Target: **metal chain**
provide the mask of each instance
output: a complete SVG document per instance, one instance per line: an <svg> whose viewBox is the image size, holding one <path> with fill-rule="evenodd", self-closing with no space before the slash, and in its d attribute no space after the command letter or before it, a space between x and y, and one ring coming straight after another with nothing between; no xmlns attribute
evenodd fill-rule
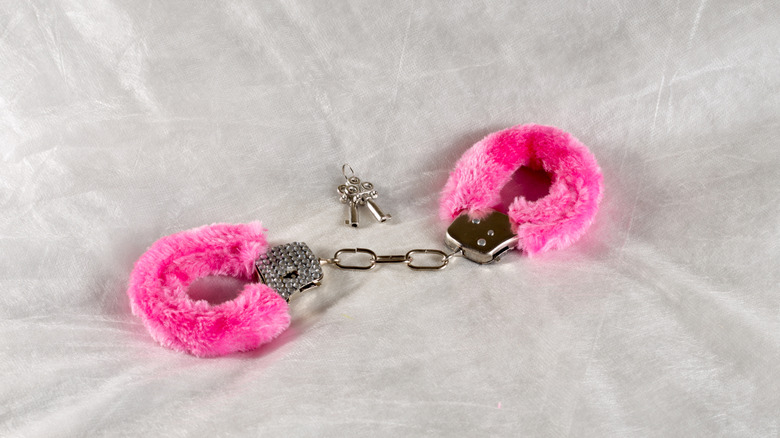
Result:
<svg viewBox="0 0 780 438"><path fill-rule="evenodd" d="M461 248L449 254L437 249L413 249L402 255L378 255L372 250L365 248L345 248L337 251L331 259L320 259L320 265L331 264L341 269L348 270L370 270L376 267L377 264L394 263L403 263L412 270L439 270L445 268L448 264L451 258L455 257L464 256ZM348 264L343 262L339 257L343 254L362 254L368 256L367 260L362 264ZM436 263L428 265L422 264L415 264L414 260L416 255L419 259L426 255L432 255L437 257Z"/></svg>

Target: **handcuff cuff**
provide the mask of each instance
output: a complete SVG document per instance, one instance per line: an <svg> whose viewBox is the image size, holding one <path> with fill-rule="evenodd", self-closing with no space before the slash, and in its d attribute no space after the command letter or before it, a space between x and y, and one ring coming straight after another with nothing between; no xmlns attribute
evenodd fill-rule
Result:
<svg viewBox="0 0 780 438"><path fill-rule="evenodd" d="M454 257L461 257L480 264L496 263L507 252L517 248L530 257L549 250L565 248L581 237L594 219L603 191L601 172L595 158L584 145L571 135L555 127L529 124L517 126L490 134L467 150L457 163L442 192L439 212L442 219L451 220L444 239L449 252L436 249L414 249L400 255L380 255L368 248L341 248L330 258L318 258L304 242L296 242L268 247L263 226L258 222L246 224L215 224L177 233L158 240L137 260L130 278L128 290L132 312L140 318L154 339L164 346L201 357L216 356L253 349L274 339L290 325L288 302L298 294L320 285L324 276L322 266L329 265L348 270L370 270L381 264L400 263L414 270L437 270L445 268ZM552 176L548 195L532 202L518 195L503 212L492 208L500 203L500 191L512 178L515 171L524 166L545 171ZM192 300L187 293L189 286L198 279L217 275L231 276L248 282L234 300L213 305L204 300ZM369 209L380 220L384 215L374 203ZM364 258L360 263L347 261L344 256ZM376 197L370 187L365 202Z"/></svg>

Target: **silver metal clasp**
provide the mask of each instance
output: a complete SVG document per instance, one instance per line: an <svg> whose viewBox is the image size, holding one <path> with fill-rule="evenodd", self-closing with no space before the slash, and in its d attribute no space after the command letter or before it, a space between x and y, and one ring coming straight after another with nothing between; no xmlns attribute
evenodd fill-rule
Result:
<svg viewBox="0 0 780 438"><path fill-rule="evenodd" d="M447 230L446 243L449 248L461 250L464 257L477 263L486 264L498 261L503 255L514 247L518 240L518 236L512 231L510 220L506 214L495 211L485 217L472 219L465 213L456 218Z"/></svg>
<svg viewBox="0 0 780 438"><path fill-rule="evenodd" d="M304 242L294 242L287 244L276 246L270 249L255 262L255 273L256 279L272 288L287 301L295 294L320 285L323 275L319 260Z"/></svg>

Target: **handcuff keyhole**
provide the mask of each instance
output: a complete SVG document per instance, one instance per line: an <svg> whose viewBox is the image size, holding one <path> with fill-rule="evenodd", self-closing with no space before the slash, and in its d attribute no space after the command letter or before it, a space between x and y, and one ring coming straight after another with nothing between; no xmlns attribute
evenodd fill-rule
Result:
<svg viewBox="0 0 780 438"><path fill-rule="evenodd" d="M282 278L285 279L294 279L298 278L298 272L299 271L295 270L285 274Z"/></svg>

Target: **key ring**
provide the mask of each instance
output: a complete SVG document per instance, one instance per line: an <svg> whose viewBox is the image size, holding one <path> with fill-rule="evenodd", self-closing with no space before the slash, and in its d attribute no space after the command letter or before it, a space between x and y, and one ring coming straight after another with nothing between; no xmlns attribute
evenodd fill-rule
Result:
<svg viewBox="0 0 780 438"><path fill-rule="evenodd" d="M339 250L330 258L318 258L303 241L268 247L264 229L258 221L247 224L215 224L177 233L158 240L138 259L131 274L128 290L132 312L140 318L154 339L164 346L201 357L221 355L253 349L273 339L290 325L289 302L292 296L320 285L324 276L322 266L330 265L347 270L371 270L380 264L404 264L412 270L433 271L445 268L453 257L461 257L480 264L495 263L511 250L518 249L530 256L570 245L582 235L593 220L603 193L601 172L591 152L573 136L554 127L535 125L519 125L487 136L463 154L445 186L440 201L440 217L452 220L444 239L451 252L434 249L413 249L402 255L380 255L368 248L348 248ZM504 212L496 211L501 189L521 165L544 170L552 175L549 195L535 201L529 201L518 195ZM194 281L210 275L226 275L249 282L235 299L215 305L188 297L187 290ZM341 170L347 182L361 182L346 163ZM363 257L362 263L349 263L344 256ZM417 263L427 257L430 263Z"/></svg>
<svg viewBox="0 0 780 438"><path fill-rule="evenodd" d="M351 178L355 176L355 172L349 164L345 163L342 167L342 173L346 181L349 182ZM349 177L347 174L346 170L348 167L350 172Z"/></svg>

